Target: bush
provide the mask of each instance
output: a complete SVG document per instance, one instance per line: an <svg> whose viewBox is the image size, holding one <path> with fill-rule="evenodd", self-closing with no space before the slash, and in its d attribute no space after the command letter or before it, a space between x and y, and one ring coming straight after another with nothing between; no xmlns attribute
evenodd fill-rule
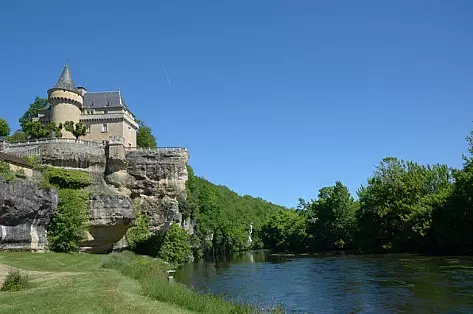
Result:
<svg viewBox="0 0 473 314"><path fill-rule="evenodd" d="M186 230L180 227L177 223L173 223L166 233L164 239L163 243L159 251L158 256L162 259L168 262L178 264L188 263L188 262L192 261L193 254L191 249L189 235Z"/></svg>
<svg viewBox="0 0 473 314"><path fill-rule="evenodd" d="M149 222L146 213L141 210L135 202L133 205L133 211L136 218L135 225L127 230L125 237L128 244L131 249L135 251L139 246L147 241L151 236L149 229Z"/></svg>
<svg viewBox="0 0 473 314"><path fill-rule="evenodd" d="M54 186L58 188L75 189L80 189L84 188L88 186L92 183L90 177L88 173L83 171L73 170L59 169L61 168L46 167L43 172L43 187L49 187L50 185Z"/></svg>
<svg viewBox="0 0 473 314"><path fill-rule="evenodd" d="M80 242L83 238L84 232L87 227L88 219L87 208L88 194L85 190L62 189L58 189L59 202L58 207L56 212L52 219L48 229L47 238L48 236L49 246L52 250L60 252L69 252L77 250Z"/></svg>
<svg viewBox="0 0 473 314"><path fill-rule="evenodd" d="M9 182L16 178L15 174L10 170L10 166L6 162L0 161L0 177L4 179L7 182Z"/></svg>
<svg viewBox="0 0 473 314"><path fill-rule="evenodd" d="M9 272L9 273L6 278L1 288L0 287L0 291L17 291L21 290L26 289L30 286L30 282L29 278L27 274L23 274L23 275L17 270Z"/></svg>

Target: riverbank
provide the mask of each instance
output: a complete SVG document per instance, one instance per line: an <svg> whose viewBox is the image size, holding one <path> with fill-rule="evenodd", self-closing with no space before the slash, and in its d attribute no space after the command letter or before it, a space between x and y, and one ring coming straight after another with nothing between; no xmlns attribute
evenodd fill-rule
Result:
<svg viewBox="0 0 473 314"><path fill-rule="evenodd" d="M7 273L12 267L28 274L32 282L32 288L16 292L0 292L0 313L85 313L219 313L252 313L252 307L227 302L217 296L200 294L178 283L168 284L167 271L173 266L151 258L140 256L127 252L102 255L46 253L0 252L0 262L2 271Z"/></svg>

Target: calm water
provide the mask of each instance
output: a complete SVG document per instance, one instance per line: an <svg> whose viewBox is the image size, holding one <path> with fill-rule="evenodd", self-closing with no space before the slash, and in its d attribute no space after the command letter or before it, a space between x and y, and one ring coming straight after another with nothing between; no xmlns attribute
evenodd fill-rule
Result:
<svg viewBox="0 0 473 314"><path fill-rule="evenodd" d="M272 257L265 252L253 252L235 255L230 262L204 262L186 265L175 274L176 279L199 290L223 295L228 299L267 306L282 302L286 308L297 313L447 313L473 313L473 257L429 257L413 255L363 255L325 256L305 258L292 258Z"/></svg>

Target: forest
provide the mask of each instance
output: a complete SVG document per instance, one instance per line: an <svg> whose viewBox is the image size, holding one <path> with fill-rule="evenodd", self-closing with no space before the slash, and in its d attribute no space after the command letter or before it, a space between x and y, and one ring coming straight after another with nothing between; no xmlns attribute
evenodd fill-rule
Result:
<svg viewBox="0 0 473 314"><path fill-rule="evenodd" d="M423 252L433 254L471 254L473 246L473 133L467 137L469 156L463 156L463 169L455 169L443 164L425 165L392 157L384 158L375 168L373 173L359 189L355 198L339 180L332 186L321 188L316 198L309 200L300 199L297 208L289 209L249 196L240 196L226 187L215 185L204 179L195 176L190 167L189 175L188 206L198 223L197 241L201 243L200 249L208 256L220 256L235 251L264 248L277 252L305 253L340 250L364 253L403 252ZM247 239L252 224L251 244Z"/></svg>

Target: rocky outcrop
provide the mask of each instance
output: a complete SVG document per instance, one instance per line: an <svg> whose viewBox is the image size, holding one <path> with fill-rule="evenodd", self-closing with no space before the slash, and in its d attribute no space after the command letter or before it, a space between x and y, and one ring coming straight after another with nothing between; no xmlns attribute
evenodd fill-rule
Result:
<svg viewBox="0 0 473 314"><path fill-rule="evenodd" d="M188 154L186 150L182 149L180 150L148 150L127 152L125 158L127 167L126 170L121 170L111 173L105 177L107 183L114 186L121 193L135 200L140 208L147 213L152 231L166 230L170 225L172 221L178 222L182 226L187 228L188 232L193 233L193 224L188 221L184 221L180 209L180 205L187 197L186 184L188 178L187 169Z"/></svg>
<svg viewBox="0 0 473 314"><path fill-rule="evenodd" d="M55 190L39 188L38 184L29 180L15 180L9 183L4 182L0 177L0 250L28 250L41 251L46 249L48 244L46 234L47 227L57 207L58 198Z"/></svg>
<svg viewBox="0 0 473 314"><path fill-rule="evenodd" d="M126 233L127 229L134 225L135 218L133 214L131 201L129 197L122 195L92 195L89 200L90 216L90 225L84 241L81 245L81 250L96 253L106 253L112 250L114 244L120 240Z"/></svg>
<svg viewBox="0 0 473 314"><path fill-rule="evenodd" d="M105 152L104 148L98 146L94 146L78 143L70 142L72 143L50 143L39 145L42 163L58 167L69 168L75 168L92 172L104 173L106 162Z"/></svg>

